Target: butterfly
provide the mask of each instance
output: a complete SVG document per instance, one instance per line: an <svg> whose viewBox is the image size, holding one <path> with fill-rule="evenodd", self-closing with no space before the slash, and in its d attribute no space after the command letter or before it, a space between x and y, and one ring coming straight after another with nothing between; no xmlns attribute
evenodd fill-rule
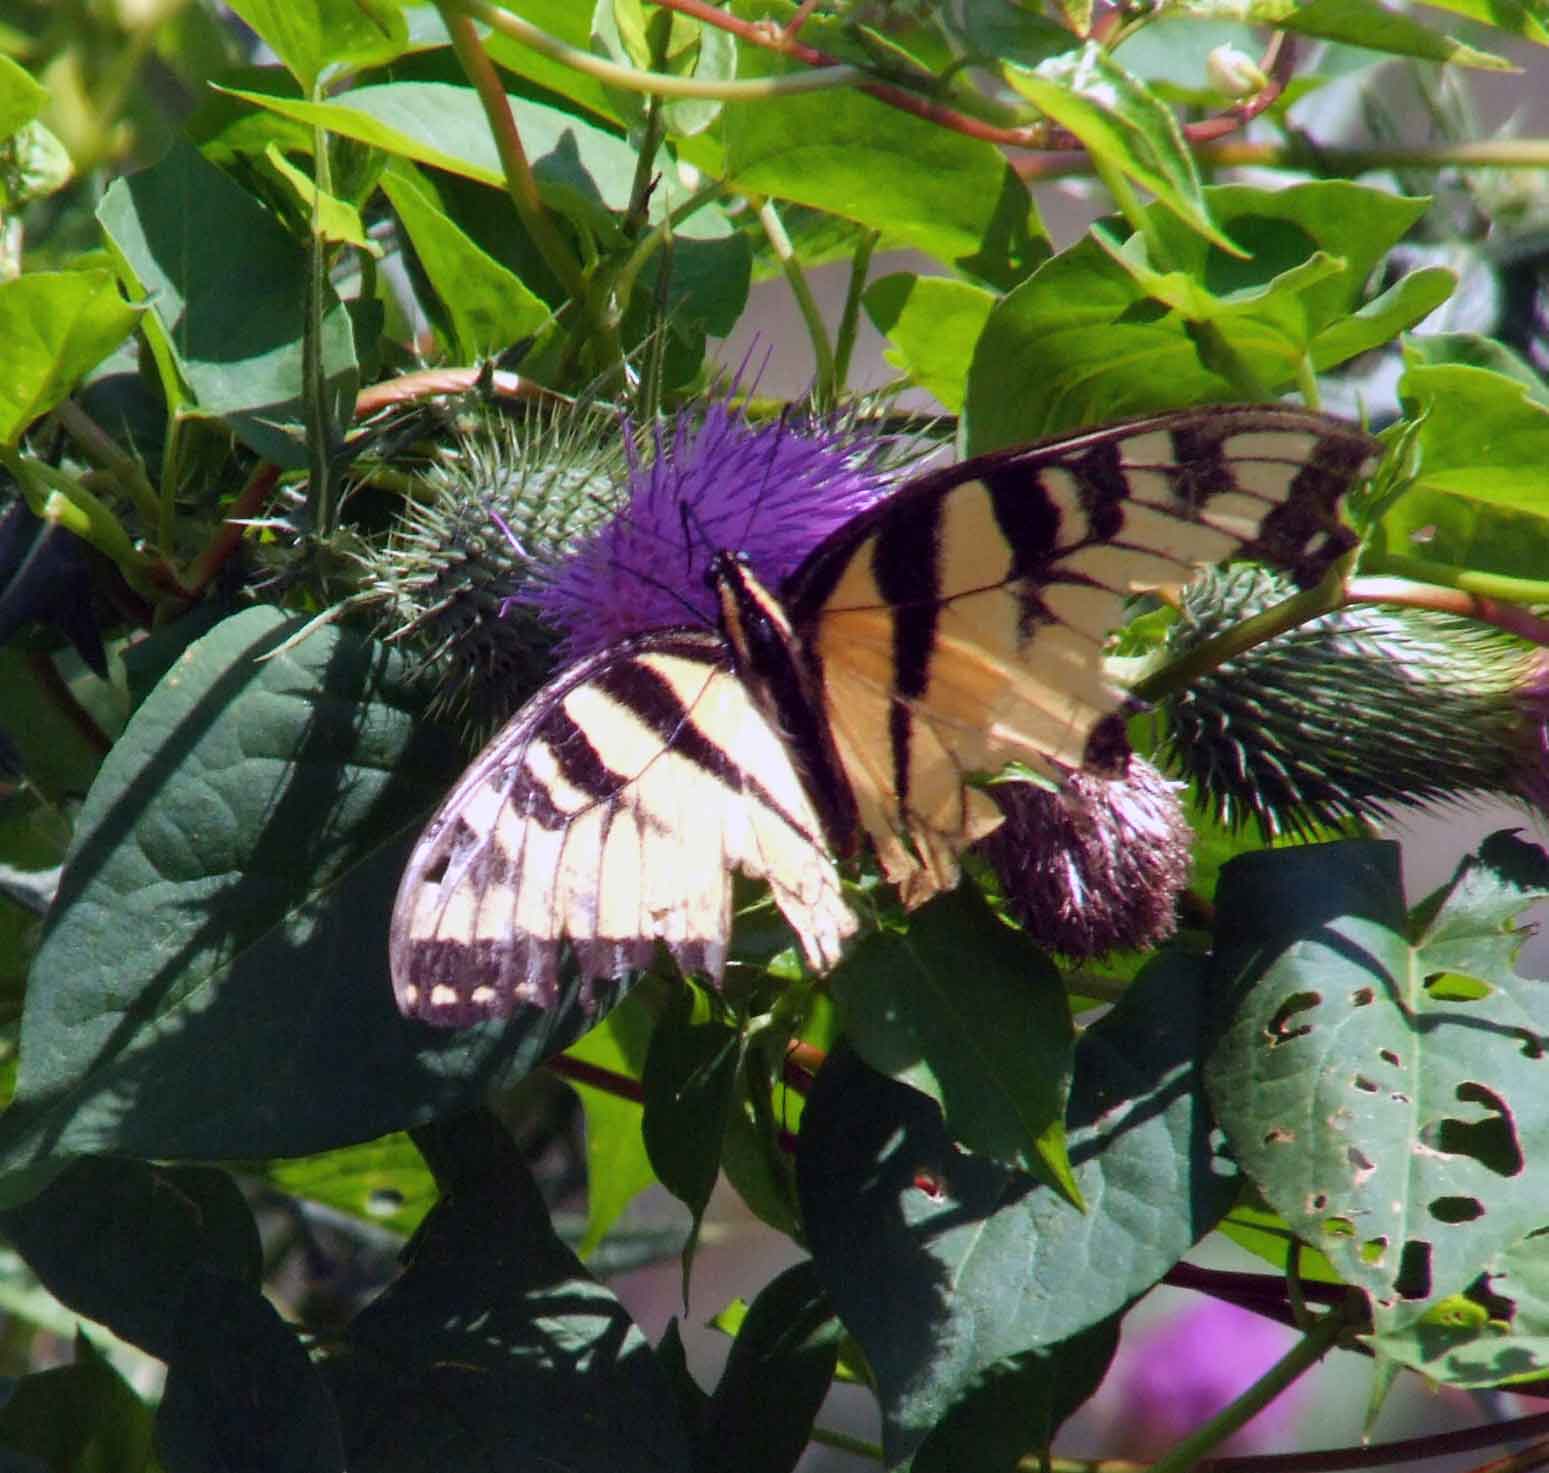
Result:
<svg viewBox="0 0 1549 1473"><path fill-rule="evenodd" d="M957 883L959 854L1002 822L981 781L1016 763L1054 784L1076 771L1118 776L1129 756L1122 725L1133 703L1104 676L1103 645L1132 594L1186 581L1201 566L1239 555L1271 561L1309 586L1355 541L1336 516L1341 497L1368 472L1381 446L1345 422L1287 406L1194 409L1107 425L920 474L825 538L776 591L732 548L709 562L719 627L675 626L632 636L579 660L540 689L475 759L420 835L399 886L390 932L390 958L399 1008L409 1016L455 1027L553 1001L570 966L588 982L614 982L651 965L660 944L685 969L719 980L728 959L734 870L765 882L814 969L835 966L858 922L843 893L838 863L868 844L910 908Z"/></svg>

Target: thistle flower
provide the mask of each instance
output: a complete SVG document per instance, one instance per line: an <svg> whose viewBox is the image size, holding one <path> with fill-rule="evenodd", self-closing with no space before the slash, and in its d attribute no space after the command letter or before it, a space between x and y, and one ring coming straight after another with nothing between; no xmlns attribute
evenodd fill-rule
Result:
<svg viewBox="0 0 1549 1473"><path fill-rule="evenodd" d="M1390 807L1488 795L1515 797L1543 810L1549 802L1549 654L1482 624L1447 614L1392 605L1358 605L1324 616L1235 657L1163 703L1162 765L1195 781L1204 799L1229 826L1254 821L1266 837L1382 817ZM1291 586L1263 569L1242 567L1200 579L1184 592L1181 616L1169 634L1169 648L1181 653L1287 596Z"/></svg>
<svg viewBox="0 0 1549 1473"><path fill-rule="evenodd" d="M547 623L562 633L559 655L565 663L637 633L684 623L715 624L717 606L705 580L710 558L726 548L743 552L762 581L776 588L822 538L885 495L895 480L899 447L866 431L858 422L789 416L758 426L723 401L715 401L697 424L681 416L670 432L658 425L651 439L650 462L631 450L628 500L613 519L583 541L533 589L532 601Z"/></svg>
<svg viewBox="0 0 1549 1473"><path fill-rule="evenodd" d="M1110 779L1076 771L1056 791L1026 782L997 783L987 789L1006 816L1005 822L976 847L999 873L1008 906L1034 940L1077 959L1156 944L1175 929L1174 902L1190 876L1192 835L1173 784L1145 760L1131 755L1125 776Z"/></svg>

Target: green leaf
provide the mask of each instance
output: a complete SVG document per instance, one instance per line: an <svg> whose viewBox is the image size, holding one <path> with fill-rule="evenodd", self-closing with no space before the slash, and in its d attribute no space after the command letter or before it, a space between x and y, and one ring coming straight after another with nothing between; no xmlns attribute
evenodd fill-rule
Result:
<svg viewBox="0 0 1549 1473"><path fill-rule="evenodd" d="M1549 1101L1539 1076L1549 1029L1549 985L1516 976L1511 965L1523 940L1514 917L1549 891L1549 857L1507 834L1497 834L1413 917L1405 916L1396 844L1361 841L1247 855L1226 868L1217 897L1219 922L1215 966L1225 1027L1206 1067L1212 1099L1236 1153L1270 1204L1350 1282L1369 1292L1376 1331L1401 1329L1474 1280L1482 1264L1549 1220Z"/></svg>
<svg viewBox="0 0 1549 1473"><path fill-rule="evenodd" d="M962 408L972 350L996 301L994 295L969 283L907 273L897 273L874 280L867 288L861 301L872 321L893 347L887 360L906 373L911 381L933 394L951 414Z"/></svg>
<svg viewBox="0 0 1549 1473"><path fill-rule="evenodd" d="M408 1237L435 1203L436 1189L420 1155L407 1134L393 1133L377 1140L311 1156L270 1161L246 1170L286 1194L324 1205L340 1213Z"/></svg>
<svg viewBox="0 0 1549 1473"><path fill-rule="evenodd" d="M1549 1366L1549 1239L1541 1227L1483 1264L1481 1277L1462 1294L1443 1299L1414 1322L1402 1328L1365 1337L1378 1353L1419 1372L1434 1382L1474 1389L1541 1380Z"/></svg>
<svg viewBox="0 0 1549 1473"><path fill-rule="evenodd" d="M968 1149L1041 1176L1078 1204L1063 1136L1074 1033L1062 980L1044 953L1023 935L998 920L973 885L963 885L912 915L907 931L879 931L866 938L829 980L849 1040L872 1069L922 1092L943 1108L948 1131Z"/></svg>
<svg viewBox="0 0 1549 1473"><path fill-rule="evenodd" d="M788 1473L795 1468L810 1438L813 1423L832 1382L844 1331L808 1260L780 1273L759 1293L740 1324L720 1380L704 1410L705 1446L720 1456L714 1465L744 1473Z"/></svg>
<svg viewBox="0 0 1549 1473"><path fill-rule="evenodd" d="M1524 579L1537 588L1546 574L1541 551L1549 532L1549 408L1531 397L1521 381L1487 369L1452 363L1430 364L1410 345L1399 390L1409 417L1417 421L1414 479L1383 516L1363 555L1363 570L1390 571L1446 583L1461 575Z"/></svg>
<svg viewBox="0 0 1549 1473"><path fill-rule="evenodd" d="M743 1049L737 1031L717 1018L695 1018L695 992L686 985L675 992L652 1033L642 1080L644 1094L643 1137L655 1176L693 1213L693 1231L683 1254L686 1280L706 1207L720 1169L721 1147L731 1112Z"/></svg>
<svg viewBox="0 0 1549 1473"><path fill-rule="evenodd" d="M732 80L737 74L737 38L721 27L704 25L685 15L656 10L648 23L640 0L597 0L592 17L591 50L620 65L655 71L708 83ZM702 132L715 122L724 104L715 98L662 98L661 123L670 134L685 138ZM614 114L635 130L643 125L647 111L647 94L604 85ZM658 43L664 53L659 60L654 53Z"/></svg>
<svg viewBox="0 0 1549 1473"><path fill-rule="evenodd" d="M402 1273L352 1322L340 1347L323 1366L336 1394L351 1468L391 1466L400 1473L442 1473L455 1467L506 1470L561 1468L579 1473L613 1473L619 1469L678 1473L692 1464L666 1374L614 1295L592 1278L556 1235L520 1154L492 1117L482 1112L418 1134L446 1194L417 1234Z"/></svg>
<svg viewBox="0 0 1549 1473"><path fill-rule="evenodd" d="M247 1159L325 1151L473 1104L492 1080L519 1078L594 1022L569 998L550 1010L528 1009L504 1023L451 1032L403 1020L393 1003L386 962L388 917L409 841L464 760L447 735L422 719L426 693L403 659L339 626L318 630L281 653L304 623L264 606L228 619L194 643L136 712L89 793L27 997L16 1100L0 1121L0 1161L7 1167L98 1151L158 1158Z"/></svg>
<svg viewBox="0 0 1549 1473"><path fill-rule="evenodd" d="M1358 326L1350 323L1378 261L1424 212L1425 203L1342 182L1319 182L1273 191L1231 185L1205 191L1212 216L1252 258L1244 260L1219 249L1157 205L1148 207L1148 232L1160 239L1170 270L1155 270L1145 240L1134 235L1115 248L1090 235L1046 263L992 309L976 346L964 406L964 435L969 453L978 453L1133 414L1244 397L1222 370L1225 354L1242 361L1267 394L1296 384L1306 364L1325 370L1433 308L1444 284L1434 273L1369 305Z"/></svg>
<svg viewBox="0 0 1549 1473"><path fill-rule="evenodd" d="M1055 122L1077 137L1097 161L1135 181L1200 236L1226 251L1234 251L1233 243L1213 222L1201 180L1173 109L1154 96L1146 85L1120 65L1094 40L1077 51L1044 60L1031 72L1015 67L1007 68L1007 81Z"/></svg>
<svg viewBox="0 0 1549 1473"><path fill-rule="evenodd" d="M1237 1245L1261 1258L1283 1274L1294 1271L1300 1279L1327 1284L1342 1284L1343 1280L1325 1255L1301 1242L1278 1213L1267 1207L1256 1191L1247 1189L1242 1199L1218 1225L1218 1231Z"/></svg>
<svg viewBox="0 0 1549 1473"><path fill-rule="evenodd" d="M254 1286L201 1268L193 1274L178 1303L178 1339L169 1356L166 1385L156 1420L156 1444L167 1473L208 1473L212 1469L239 1467L252 1473L343 1473L346 1466L339 1425L326 1385L292 1329Z"/></svg>
<svg viewBox="0 0 1549 1473"><path fill-rule="evenodd" d="M127 275L147 297L146 328L170 356L200 413L223 420L259 453L288 467L307 464L300 437L303 327L306 290L306 258L302 247L258 202L190 147L178 146L154 166L110 185L98 210L98 217ZM330 292L322 345L330 395L354 383L357 371L348 313ZM229 262L242 261L242 291L233 290Z"/></svg>
<svg viewBox="0 0 1549 1473"><path fill-rule="evenodd" d="M1473 20L1539 45L1549 45L1549 30L1544 27L1542 8L1519 0L1427 0L1432 7Z"/></svg>
<svg viewBox="0 0 1549 1473"><path fill-rule="evenodd" d="M566 1080L580 1097L586 1120L587 1180L587 1228L577 1250L584 1260L597 1248L634 1198L657 1181L641 1136L642 1107L639 1100L609 1089L592 1086L571 1075ZM623 1001L604 1021L565 1051L568 1057L635 1082L641 1077L654 1019L639 989Z"/></svg>
<svg viewBox="0 0 1549 1473"><path fill-rule="evenodd" d="M77 1161L28 1203L0 1213L0 1229L58 1301L163 1360L173 1352L179 1298L191 1274L202 1269L216 1270L257 1286L262 1266L262 1251L256 1226L240 1190L225 1172L209 1167L165 1166L102 1158Z"/></svg>
<svg viewBox="0 0 1549 1473"><path fill-rule="evenodd" d="M331 67L349 68L385 64L407 48L408 32L401 5L391 0L233 0L231 8L263 39L309 94L315 90L319 77Z"/></svg>
<svg viewBox="0 0 1549 1473"><path fill-rule="evenodd" d="M997 148L900 112L852 90L835 90L729 106L723 116L727 174L739 191L773 196L826 210L882 232L886 244L911 246L991 286L1004 289L1023 279L1049 249L1031 195ZM742 76L779 75L784 69L770 54L750 47L742 51Z"/></svg>
<svg viewBox="0 0 1549 1473"><path fill-rule="evenodd" d="M806 1105L797 1157L803 1217L818 1274L841 1317L867 1354L882 1398L887 1465L903 1462L997 1362L1056 1345L1112 1316L1157 1281L1231 1205L1238 1187L1229 1166L1211 1151L1209 1118L1195 1064L1208 1023L1202 964L1175 952L1153 961L1112 1011L1087 1031L1077 1045L1068 1126L1070 1156L1086 1213L1033 1178L957 1147L934 1104L918 1092L874 1073L843 1043L830 1053Z"/></svg>
<svg viewBox="0 0 1549 1473"><path fill-rule="evenodd" d="M441 169L504 190L506 181L483 110L472 88L432 82L407 82L359 87L328 103L314 103L253 91L232 89L232 94L255 105L366 143L387 153ZM627 208L635 170L634 154L623 140L556 108L514 96L509 99L543 202L608 238L617 232L613 212Z"/></svg>
<svg viewBox="0 0 1549 1473"><path fill-rule="evenodd" d="M388 168L380 182L407 232L420 265L436 293L431 309L438 305L448 321L447 337L459 362L477 362L497 354L520 339L537 332L553 315L545 302L528 289L516 275L486 253L452 221L437 195L432 181L409 164L399 161Z"/></svg>
<svg viewBox="0 0 1549 1473"><path fill-rule="evenodd" d="M1440 31L1424 26L1406 14L1370 0L1280 0L1263 8L1270 23L1290 32L1430 61L1498 71L1518 71L1519 67L1502 57L1471 47Z"/></svg>
<svg viewBox="0 0 1549 1473"><path fill-rule="evenodd" d="M530 81L546 91L569 100L622 130L627 123L615 110L616 91L599 80L567 64L549 58L523 42L493 30L482 41L492 60L505 70ZM522 0L521 16L554 38L584 52L591 45L591 9L577 0Z"/></svg>
<svg viewBox="0 0 1549 1473"><path fill-rule="evenodd" d="M0 341L5 342L5 373L0 376L0 445L15 446L29 426L68 395L84 374L108 355L134 328L142 310L123 302L110 271L90 269L59 272L31 272L0 284Z"/></svg>
<svg viewBox="0 0 1549 1473"><path fill-rule="evenodd" d="M10 1384L0 1417L0 1454L8 1473L31 1473L40 1470L112 1470L117 1473L153 1473L159 1467L153 1454L153 1414L84 1335L77 1334L75 1364L21 1377Z"/></svg>
<svg viewBox="0 0 1549 1473"><path fill-rule="evenodd" d="M23 68L7 56L0 55L0 140L8 139L31 120L39 116L49 99L49 92Z"/></svg>

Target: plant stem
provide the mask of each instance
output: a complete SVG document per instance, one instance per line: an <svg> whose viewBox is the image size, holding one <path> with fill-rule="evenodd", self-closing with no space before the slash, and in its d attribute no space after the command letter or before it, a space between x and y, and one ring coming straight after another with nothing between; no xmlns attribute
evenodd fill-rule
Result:
<svg viewBox="0 0 1549 1473"><path fill-rule="evenodd" d="M460 8L461 0L437 0L437 7L446 26L459 62L477 90L494 137L510 197L523 225L543 259L603 344L605 358L616 365L624 359L615 324L608 320L593 301L582 269L545 209L503 87L469 17Z"/></svg>
<svg viewBox="0 0 1549 1473"><path fill-rule="evenodd" d="M835 357L825 324L804 273L772 202L766 199L758 207L759 220L789 284L811 341L816 362L816 380L813 393L814 399L820 408L832 407L836 397Z"/></svg>
<svg viewBox="0 0 1549 1473"><path fill-rule="evenodd" d="M1166 1455L1151 1465L1151 1473L1184 1473L1195 1466L1207 1452L1243 1426L1325 1355L1334 1345L1346 1326L1346 1313L1341 1309L1331 1309L1315 1322L1299 1342L1263 1376L1225 1408L1180 1442Z"/></svg>
<svg viewBox="0 0 1549 1473"><path fill-rule="evenodd" d="M864 233L857 245L852 259L847 292L840 319L834 350L834 369L837 389L848 384L850 367L856 338L861 300L866 284L872 257L881 232L871 230Z"/></svg>
<svg viewBox="0 0 1549 1473"><path fill-rule="evenodd" d="M1297 593L1191 649L1135 684L1133 694L1142 701L1151 705L1180 690L1241 653L1340 606L1345 601L1341 580L1331 576L1318 586Z"/></svg>
<svg viewBox="0 0 1549 1473"><path fill-rule="evenodd" d="M1345 592L1346 603L1389 603L1450 613L1492 625L1535 644L1549 647L1549 621L1516 604L1478 595L1456 588L1402 578L1364 576L1349 580Z"/></svg>
<svg viewBox="0 0 1549 1473"><path fill-rule="evenodd" d="M1519 604L1543 603L1549 600L1549 580L1514 576L1460 568L1400 554L1383 554L1381 561L1382 571L1407 579L1456 589L1467 594Z"/></svg>
<svg viewBox="0 0 1549 1473"><path fill-rule="evenodd" d="M854 85L865 80L865 72L852 65L835 64L797 75L762 79L708 81L626 67L568 45L530 23L484 0L438 0L444 16L449 9L463 12L567 67L621 89L658 96L733 101L748 101Z"/></svg>

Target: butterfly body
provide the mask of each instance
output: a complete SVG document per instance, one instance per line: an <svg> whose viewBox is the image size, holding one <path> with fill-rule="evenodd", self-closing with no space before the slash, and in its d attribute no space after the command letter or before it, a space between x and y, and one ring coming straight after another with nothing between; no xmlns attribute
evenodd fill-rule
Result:
<svg viewBox="0 0 1549 1473"><path fill-rule="evenodd" d="M1334 517L1338 501L1378 448L1363 433L1319 415L1271 406L1181 412L997 454L920 476L819 543L776 595L735 551L719 551L708 564L719 627L652 630L587 657L546 685L480 755L424 832L401 883L390 943L399 1004L408 1014L457 1025L552 999L563 964L606 979L648 966L660 941L683 967L719 977L728 950L733 869L765 880L814 967L832 967L855 926L834 865L865 837L909 906L955 884L960 852L1000 824L1000 810L974 780L1017 762L1046 780L1123 771L1126 698L1104 678L1102 646L1130 594L1186 581L1199 566L1238 554L1266 557L1311 582L1354 540Z"/></svg>

